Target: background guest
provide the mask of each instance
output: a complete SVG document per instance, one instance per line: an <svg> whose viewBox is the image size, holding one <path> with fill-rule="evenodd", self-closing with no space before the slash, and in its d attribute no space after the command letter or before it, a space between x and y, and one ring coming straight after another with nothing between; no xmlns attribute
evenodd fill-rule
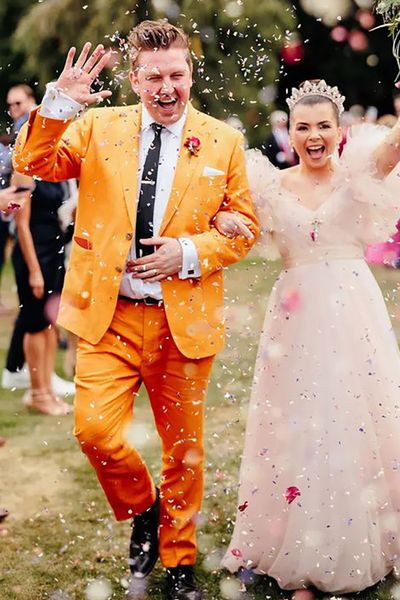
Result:
<svg viewBox="0 0 400 600"><path fill-rule="evenodd" d="M30 112L36 105L33 89L25 84L19 84L10 88L7 94L7 101L8 113L12 120L11 131L9 137L3 136L4 158L2 164L2 178L7 186L12 174L11 148L21 127L27 120ZM6 364L2 376L2 387L8 389L24 389L30 387L30 378L28 370L24 368L25 358L23 342L25 331L20 314L15 322L6 359ZM52 385L55 392L61 395L74 394L75 387L73 383L65 380L53 372L52 377ZM10 233L9 222L11 217L3 217L0 223L0 273L4 260L6 243ZM44 181L38 183L35 193L42 195L47 193L52 186L43 185ZM60 184L56 184L62 188L63 199L66 195L65 190ZM57 210L58 206L53 206L51 210ZM9 146L5 146L4 142L8 142Z"/></svg>
<svg viewBox="0 0 400 600"><path fill-rule="evenodd" d="M288 126L288 115L283 111L278 110L272 112L270 116L270 121L272 129L270 134L267 137L261 148L262 153L267 156L271 163L275 166L281 169L287 168L297 163L296 158L289 141Z"/></svg>
<svg viewBox="0 0 400 600"><path fill-rule="evenodd" d="M62 184L39 181L35 186L32 179L16 173L13 178L17 184L30 185L34 190L16 217L17 231L17 241L13 250L12 259L16 278L20 307L18 322L24 334L23 339L23 347L30 374L30 388L23 397L23 401L26 406L51 415L63 415L69 413L69 406L55 394L51 381L58 343L57 331L51 315L57 312L57 300L62 288L64 277L64 241L62 231L59 224L57 211L64 199L64 190ZM55 302L56 306L50 306Z"/></svg>

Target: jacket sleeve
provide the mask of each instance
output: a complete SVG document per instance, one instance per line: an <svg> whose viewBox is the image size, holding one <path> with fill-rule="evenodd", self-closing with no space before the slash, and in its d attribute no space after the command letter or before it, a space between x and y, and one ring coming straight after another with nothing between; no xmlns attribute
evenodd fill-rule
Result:
<svg viewBox="0 0 400 600"><path fill-rule="evenodd" d="M28 122L21 129L17 137L13 160L15 170L30 176L35 175L45 180L54 182L74 178L79 178L81 163L85 156L91 133L92 119L90 110L82 118L71 121L47 118L40 115L40 107L31 112Z"/></svg>
<svg viewBox="0 0 400 600"><path fill-rule="evenodd" d="M201 276L205 277L214 272L239 260L247 254L258 237L259 232L258 223L250 193L247 178L244 151L244 142L242 134L237 131L237 138L232 151L228 172L226 193L220 209L242 215L254 235L252 240L245 239L242 235L234 238L229 238L219 233L213 226L210 231L191 236L197 250L201 269Z"/></svg>

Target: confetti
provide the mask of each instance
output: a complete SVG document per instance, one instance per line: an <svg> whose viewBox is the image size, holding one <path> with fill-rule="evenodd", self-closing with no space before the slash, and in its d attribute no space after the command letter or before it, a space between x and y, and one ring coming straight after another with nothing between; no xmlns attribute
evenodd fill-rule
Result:
<svg viewBox="0 0 400 600"><path fill-rule="evenodd" d="M110 583L105 579L97 579L88 584L85 591L85 596L87 600L109 600L112 594L112 589Z"/></svg>
<svg viewBox="0 0 400 600"><path fill-rule="evenodd" d="M11 202L7 205L7 209L10 211L16 211L20 209L21 207L21 205L19 203Z"/></svg>
<svg viewBox="0 0 400 600"><path fill-rule="evenodd" d="M202 566L205 571L210 573L219 571L221 568L221 562L223 558L223 552L217 549L206 555L203 561Z"/></svg>
<svg viewBox="0 0 400 600"><path fill-rule="evenodd" d="M395 586L394 584L390 590L391 599L392 597L393 599L394 600L400 600L400 583L396 583Z"/></svg>
<svg viewBox="0 0 400 600"><path fill-rule="evenodd" d="M242 588L241 583L238 579L231 578L221 579L220 586L220 590L223 598L227 600L237 600L243 596Z"/></svg>
<svg viewBox="0 0 400 600"><path fill-rule="evenodd" d="M285 497L288 504L291 504L295 499L301 495L301 493L299 489L295 486L289 486L286 491L285 493Z"/></svg>
<svg viewBox="0 0 400 600"><path fill-rule="evenodd" d="M133 448L143 449L145 447L149 444L152 438L149 429L145 424L139 423L131 423L127 428L125 434L125 439L129 446Z"/></svg>
<svg viewBox="0 0 400 600"><path fill-rule="evenodd" d="M296 289L285 294L281 300L281 306L284 311L289 313L297 311L301 305L301 298L300 294Z"/></svg>

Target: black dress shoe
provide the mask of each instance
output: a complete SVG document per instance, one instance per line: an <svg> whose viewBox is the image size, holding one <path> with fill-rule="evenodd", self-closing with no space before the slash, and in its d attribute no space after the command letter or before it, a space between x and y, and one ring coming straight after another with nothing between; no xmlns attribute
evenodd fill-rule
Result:
<svg viewBox="0 0 400 600"><path fill-rule="evenodd" d="M167 568L167 600L202 600L203 596L201 591L197 587L195 580L193 567L189 565L183 565L173 568Z"/></svg>
<svg viewBox="0 0 400 600"><path fill-rule="evenodd" d="M158 558L158 538L159 516L159 491L156 487L156 501L145 511L133 518L132 531L130 543L130 553L129 564L131 573L133 577L142 578L146 577L153 570Z"/></svg>

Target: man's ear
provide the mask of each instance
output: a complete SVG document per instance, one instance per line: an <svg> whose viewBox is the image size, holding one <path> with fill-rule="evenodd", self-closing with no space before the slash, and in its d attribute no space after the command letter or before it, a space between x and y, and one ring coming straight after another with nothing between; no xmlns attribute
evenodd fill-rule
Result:
<svg viewBox="0 0 400 600"><path fill-rule="evenodd" d="M139 95L139 84L137 74L137 69L136 71L130 70L129 73L128 77L131 85L132 90L138 95Z"/></svg>

